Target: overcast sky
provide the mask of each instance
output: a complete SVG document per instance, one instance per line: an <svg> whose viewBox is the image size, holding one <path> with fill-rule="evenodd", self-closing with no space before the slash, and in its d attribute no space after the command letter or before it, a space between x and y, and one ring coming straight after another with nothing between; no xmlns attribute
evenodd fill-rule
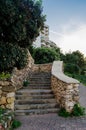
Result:
<svg viewBox="0 0 86 130"><path fill-rule="evenodd" d="M50 40L54 41L57 45L58 46L62 49L64 53L70 51L74 51L78 50L84 54L86 57L86 0L43 0L43 13L47 15L46 20L47 18L46 24L49 25L50 35L49 34Z"/></svg>

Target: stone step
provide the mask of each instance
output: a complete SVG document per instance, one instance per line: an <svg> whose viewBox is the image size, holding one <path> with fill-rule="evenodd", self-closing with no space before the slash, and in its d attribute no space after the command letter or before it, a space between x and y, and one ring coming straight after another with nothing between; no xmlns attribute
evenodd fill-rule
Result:
<svg viewBox="0 0 86 130"><path fill-rule="evenodd" d="M59 109L59 106L58 106L51 88L51 73L47 73L42 72L38 73L34 73L30 75L32 76L28 77L29 85L26 87L24 87L17 91L16 94L15 99L16 97L15 104L15 114L18 115L25 115L42 114L53 113L57 113Z"/></svg>
<svg viewBox="0 0 86 130"><path fill-rule="evenodd" d="M41 84L50 85L52 83L49 81L44 81L46 80L42 81L41 80L37 81L30 81L29 79L29 84L39 84L43 85Z"/></svg>
<svg viewBox="0 0 86 130"><path fill-rule="evenodd" d="M54 95L52 94L45 94L47 95L44 94L42 95L35 95L31 96L23 95L17 95L15 96L16 100L19 99L23 100L23 99L27 100L25 99L35 99L33 98L40 99L49 99L54 98Z"/></svg>
<svg viewBox="0 0 86 130"><path fill-rule="evenodd" d="M27 105L29 104L23 105L15 105L15 110L25 110L38 109L44 109L51 108L55 108L60 107L56 104L58 103L48 103L46 104L33 104Z"/></svg>
<svg viewBox="0 0 86 130"><path fill-rule="evenodd" d="M52 103L56 103L56 101L53 97L52 99L34 99L22 100L17 100L16 99L15 104L23 104L21 105L26 104L41 104Z"/></svg>
<svg viewBox="0 0 86 130"><path fill-rule="evenodd" d="M44 89L30 89L32 90L28 89L21 89L17 91L16 94L21 95L27 95L28 96L36 94L37 95L39 95L42 94L40 95L45 94L52 94L53 93L51 89L48 90Z"/></svg>
<svg viewBox="0 0 86 130"><path fill-rule="evenodd" d="M43 85L39 84L31 84L27 86L28 88L31 87L35 87L42 88L42 87L46 88L46 87L50 88L52 86L50 85L45 85L41 84ZM25 86L25 88L26 88L26 87Z"/></svg>
<svg viewBox="0 0 86 130"><path fill-rule="evenodd" d="M45 76L51 76L51 72L41 72L35 73L35 72L30 75L32 76L40 76L38 75Z"/></svg>
<svg viewBox="0 0 86 130"><path fill-rule="evenodd" d="M43 89L47 90L45 89L50 90L50 86L26 86L28 87L23 87L23 89L30 89L28 90L35 89Z"/></svg>
<svg viewBox="0 0 86 130"><path fill-rule="evenodd" d="M26 115L31 115L36 114L34 115L39 114L45 114L52 113L56 113L60 110L57 108L53 108L49 109L46 109L42 110L44 109L40 109L36 110L38 109L28 110L15 110L15 115L21 115L19 116Z"/></svg>
<svg viewBox="0 0 86 130"><path fill-rule="evenodd" d="M46 85L51 85L51 82L46 82L48 81L42 82L41 83L41 79L40 81L28 81L29 83L29 85L43 85L48 86Z"/></svg>
<svg viewBox="0 0 86 130"><path fill-rule="evenodd" d="M32 77L27 80L32 81L39 81L44 82L45 81L50 82L51 78L44 77L46 78L40 77Z"/></svg>

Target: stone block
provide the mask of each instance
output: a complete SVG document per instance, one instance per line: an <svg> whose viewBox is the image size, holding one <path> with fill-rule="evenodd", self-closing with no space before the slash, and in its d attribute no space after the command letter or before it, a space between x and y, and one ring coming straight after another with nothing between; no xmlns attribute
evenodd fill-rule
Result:
<svg viewBox="0 0 86 130"><path fill-rule="evenodd" d="M0 90L0 96L2 94L2 90Z"/></svg>
<svg viewBox="0 0 86 130"><path fill-rule="evenodd" d="M6 97L1 97L0 100L0 105L6 104Z"/></svg>
<svg viewBox="0 0 86 130"><path fill-rule="evenodd" d="M7 99L7 103L11 103L10 104L14 102L15 98L13 97L8 97Z"/></svg>
<svg viewBox="0 0 86 130"><path fill-rule="evenodd" d="M73 89L73 85L69 85L68 84L67 89Z"/></svg>
<svg viewBox="0 0 86 130"><path fill-rule="evenodd" d="M0 81L0 85L2 86L6 86L10 85L10 82L6 81Z"/></svg>
<svg viewBox="0 0 86 130"><path fill-rule="evenodd" d="M9 93L7 93L7 97L15 97L15 93L13 92Z"/></svg>

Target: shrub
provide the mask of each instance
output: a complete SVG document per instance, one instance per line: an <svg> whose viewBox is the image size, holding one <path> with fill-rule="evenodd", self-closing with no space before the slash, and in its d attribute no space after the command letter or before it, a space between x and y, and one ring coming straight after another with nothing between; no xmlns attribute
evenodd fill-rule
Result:
<svg viewBox="0 0 86 130"><path fill-rule="evenodd" d="M85 108L81 107L79 104L75 104L73 110L71 114L73 116L81 116L85 115Z"/></svg>
<svg viewBox="0 0 86 130"><path fill-rule="evenodd" d="M16 45L15 46L11 44L5 44L7 45L1 44L0 45L0 70L1 72L10 71L14 68L12 67L17 67L19 69L24 67L27 63L27 50L25 49L23 49L19 47Z"/></svg>
<svg viewBox="0 0 86 130"><path fill-rule="evenodd" d="M80 73L80 69L78 65L67 63L64 65L64 71L72 74L79 74Z"/></svg>
<svg viewBox="0 0 86 130"><path fill-rule="evenodd" d="M70 115L69 111L68 113L64 108L61 108L58 114L59 114L59 116L65 117L69 117Z"/></svg>
<svg viewBox="0 0 86 130"><path fill-rule="evenodd" d="M28 80L24 80L23 82L23 86L26 87L29 85L29 81Z"/></svg>
<svg viewBox="0 0 86 130"><path fill-rule="evenodd" d="M67 112L64 108L61 108L59 112L59 116L65 117L76 116L81 116L85 115L85 108L84 108L78 104L75 104L71 113Z"/></svg>
<svg viewBox="0 0 86 130"><path fill-rule="evenodd" d="M21 126L21 122L17 120L13 120L12 126L13 130L15 128L17 128Z"/></svg>
<svg viewBox="0 0 86 130"><path fill-rule="evenodd" d="M11 122L9 121L12 121L14 117L14 113L13 112L8 110L9 109L4 109L0 107L0 126L3 128L7 129L7 125L8 127L7 122L9 123L9 126Z"/></svg>
<svg viewBox="0 0 86 130"><path fill-rule="evenodd" d="M33 57L34 59L36 64L50 63L54 61L55 60L59 60L60 58L59 54L55 51L55 49L43 47L39 48L34 49Z"/></svg>
<svg viewBox="0 0 86 130"><path fill-rule="evenodd" d="M5 80L10 78L12 76L8 73L6 73L2 72L0 75L0 80Z"/></svg>

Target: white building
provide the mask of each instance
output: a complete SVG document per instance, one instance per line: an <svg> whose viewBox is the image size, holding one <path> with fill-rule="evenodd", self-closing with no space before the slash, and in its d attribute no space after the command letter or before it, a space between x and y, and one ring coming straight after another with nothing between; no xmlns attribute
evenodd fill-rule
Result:
<svg viewBox="0 0 86 130"><path fill-rule="evenodd" d="M41 46L50 47L57 47L55 43L54 42L49 40L49 26L48 25L44 25L44 29L40 32L40 34L36 39L36 40L33 44L33 46L37 48L38 47L43 47Z"/></svg>

